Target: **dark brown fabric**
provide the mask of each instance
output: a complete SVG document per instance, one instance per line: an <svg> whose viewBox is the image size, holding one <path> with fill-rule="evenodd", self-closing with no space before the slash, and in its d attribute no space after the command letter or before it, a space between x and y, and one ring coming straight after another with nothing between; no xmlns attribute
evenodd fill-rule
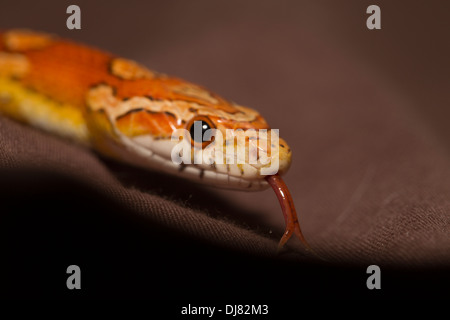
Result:
<svg viewBox="0 0 450 320"><path fill-rule="evenodd" d="M285 178L296 204L303 232L313 248L329 261L336 263L386 264L396 266L448 266L450 262L450 175L449 84L448 6L442 3L394 5L390 2L377 1L382 10L382 30L368 31L365 25L367 2L273 2L249 1L127 2L102 4L78 1L83 13L82 31L66 31L63 3L46 6L46 20L31 8L26 12L16 1L0 13L1 27L28 27L45 30L76 39L140 62L153 69L178 76L206 86L224 96L258 110L289 144L293 152L293 163ZM244 253L272 257L283 228L283 218L276 198L271 190L258 193L243 193L206 188L151 172L144 172L108 161L81 147L6 119L0 118L0 170L21 170L25 168L60 174L97 191L109 201L121 205L130 216L143 215L149 225L155 223L173 232L191 236L220 250L226 248ZM313 259L291 252L281 256L300 260Z"/></svg>

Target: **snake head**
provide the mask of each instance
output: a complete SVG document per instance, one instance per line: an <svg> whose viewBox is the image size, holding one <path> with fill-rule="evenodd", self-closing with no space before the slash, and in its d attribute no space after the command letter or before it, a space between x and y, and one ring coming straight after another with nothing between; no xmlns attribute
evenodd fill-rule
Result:
<svg viewBox="0 0 450 320"><path fill-rule="evenodd" d="M114 136L108 154L127 162L167 172L206 184L227 188L251 191L261 190L270 187L265 179L267 175L282 174L288 170L291 162L291 151L285 140L279 138L278 130L271 130L264 118L257 111L227 101L201 87L171 78L163 78L152 84L153 91L144 96L122 97L110 87L102 86L92 89L88 98L91 110L100 112L109 118ZM163 86L158 91L156 86Z"/></svg>

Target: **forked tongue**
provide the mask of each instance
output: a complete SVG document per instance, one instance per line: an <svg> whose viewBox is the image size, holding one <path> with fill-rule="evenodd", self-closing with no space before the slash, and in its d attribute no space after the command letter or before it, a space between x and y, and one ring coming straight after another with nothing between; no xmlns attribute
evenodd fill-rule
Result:
<svg viewBox="0 0 450 320"><path fill-rule="evenodd" d="M282 179L278 174L267 176L265 178L273 189L278 199L281 206L285 221L286 228L282 237L278 245L278 251L280 251L293 234L301 241L308 251L313 252L313 251L305 239L301 231L296 212L294 204L290 193L286 185Z"/></svg>

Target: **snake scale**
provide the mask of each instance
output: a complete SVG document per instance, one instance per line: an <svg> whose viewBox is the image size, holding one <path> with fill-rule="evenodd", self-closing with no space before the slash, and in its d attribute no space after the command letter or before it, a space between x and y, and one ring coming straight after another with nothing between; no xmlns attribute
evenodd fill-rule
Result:
<svg viewBox="0 0 450 320"><path fill-rule="evenodd" d="M56 36L27 30L9 30L0 32L0 114L88 146L100 154L119 161L142 167L162 171L205 184L246 191L261 190L271 186L279 199L286 222L286 229L279 243L280 249L294 233L309 248L301 232L292 198L280 175L287 171L291 163L291 149L281 137L276 148L270 148L262 143L262 138L247 135L247 139L233 139L252 131L270 128L265 119L256 111L229 101L196 84L150 70L133 61L115 56L84 45L61 39ZM195 123L201 123L201 130L214 129L226 135L231 129L236 137L232 137L234 146L247 148L251 145L257 144L258 155L270 160L264 164L238 163L231 161L225 151L223 163L173 163L170 153L179 141L171 139L173 132L181 128L191 133ZM191 149L193 159L201 150L221 150L230 140L227 135L226 141L199 139L188 135L182 139ZM261 170L277 160L278 172L272 175L262 175Z"/></svg>

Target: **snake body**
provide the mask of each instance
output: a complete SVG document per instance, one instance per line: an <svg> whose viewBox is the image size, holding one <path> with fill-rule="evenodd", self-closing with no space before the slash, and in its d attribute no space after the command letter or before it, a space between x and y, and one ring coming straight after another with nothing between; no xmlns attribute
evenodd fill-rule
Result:
<svg viewBox="0 0 450 320"><path fill-rule="evenodd" d="M278 176L286 172L291 162L291 150L284 140L280 138L276 148L262 147L261 138L234 139L234 144L242 143L246 147L257 142L257 151L271 161L264 164L254 164L230 162L227 154L221 154L225 160L223 164L176 164L171 159L171 151L178 142L170 138L175 129L185 129L189 131L196 120L209 127L218 130L226 137L227 129L234 129L236 136L244 135L251 130L270 129L265 119L256 111L229 101L196 84L150 70L135 62L51 35L27 30L10 30L0 33L0 113L33 126L76 141L92 148L103 155L131 164L164 171L206 184L241 190L259 190L269 187L269 180L261 173L261 169L268 166L275 158L279 163ZM184 139L192 149L192 157L207 145L210 150L223 148L223 143L215 140L206 144L202 141L193 141L192 137Z"/></svg>

